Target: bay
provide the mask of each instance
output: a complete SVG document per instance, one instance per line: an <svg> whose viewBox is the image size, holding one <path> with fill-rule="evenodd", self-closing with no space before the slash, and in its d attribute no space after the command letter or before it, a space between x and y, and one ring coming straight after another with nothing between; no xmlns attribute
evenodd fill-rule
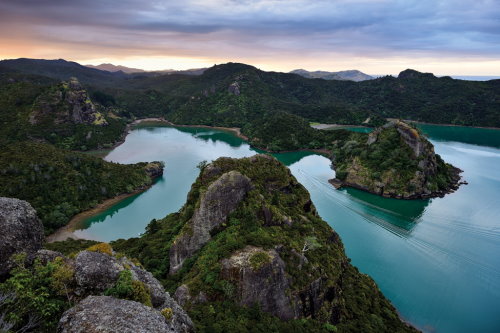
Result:
<svg viewBox="0 0 500 333"><path fill-rule="evenodd" d="M293 152L274 155L289 167L294 175L308 190L320 214L341 236L347 254L361 271L373 277L383 292L397 308L403 318L425 332L500 332L500 130L425 125L419 124L423 131L428 134L437 152L447 161L464 170L463 176L470 184L461 187L458 191L443 198L405 201L380 197L353 189L335 190L327 181L335 175L326 157L307 152ZM163 217L180 209L184 203L188 192L199 171L195 166L202 160L211 161L221 156L238 157L250 156L259 152L229 132L198 128L178 128L157 126L137 128L128 135L124 143L109 153L105 160L123 163L158 160L166 162L165 175L148 191L128 198L98 215L89 219L75 232L78 237L103 241L140 236L150 219Z"/></svg>

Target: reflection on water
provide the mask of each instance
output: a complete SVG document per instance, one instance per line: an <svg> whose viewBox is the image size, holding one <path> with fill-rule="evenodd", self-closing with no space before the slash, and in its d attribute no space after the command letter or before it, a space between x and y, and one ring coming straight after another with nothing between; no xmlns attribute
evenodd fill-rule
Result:
<svg viewBox="0 0 500 333"><path fill-rule="evenodd" d="M400 200L384 198L354 189L335 190L327 181L335 176L330 161L325 157L307 152L275 154L277 158L287 165L298 181L306 187L319 213L341 236L347 254L361 271L373 277L383 292L391 301L405 319L427 332L500 332L500 172L500 149L446 140L441 136L436 140L430 135L435 149L445 160L464 170L463 177L470 183L451 195L430 200ZM164 177L147 191L127 199L88 221L88 228L77 231L77 236L106 241L140 235L150 219L163 217L169 213L178 211L184 203L188 192L199 171L195 166L202 160L210 161L222 156L239 157L250 156L258 152L230 133L198 128L185 128L158 127L133 130L127 137L125 143L112 151L105 159L123 163L133 163L141 161L161 160L166 163ZM478 142L483 142L488 134L479 135Z"/></svg>
<svg viewBox="0 0 500 333"><path fill-rule="evenodd" d="M382 225L391 224L396 227L401 228L407 231L411 231L420 218L431 201L430 199L422 200L401 200L389 198L385 198L355 189L350 188L341 190L349 195L350 202L355 202L358 209L358 213L362 214L374 223L378 223Z"/></svg>
<svg viewBox="0 0 500 333"><path fill-rule="evenodd" d="M475 145L486 146L500 148L500 129L493 129L475 128L459 126L443 126L427 124L416 124L421 130L435 141L447 142L452 141L474 144Z"/></svg>

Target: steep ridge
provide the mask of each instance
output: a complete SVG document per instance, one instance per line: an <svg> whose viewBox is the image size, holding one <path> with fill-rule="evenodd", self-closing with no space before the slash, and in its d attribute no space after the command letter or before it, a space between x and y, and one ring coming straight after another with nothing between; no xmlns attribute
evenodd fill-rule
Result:
<svg viewBox="0 0 500 333"><path fill-rule="evenodd" d="M318 215L305 188L297 182L288 169L274 158L267 155L258 155L242 159L220 158L202 169L188 196L187 202L181 210L161 220L153 220L142 237L116 241L112 246L130 256L136 257L162 281L169 291L174 291L178 302L187 309L200 331L241 329L252 327L257 330L267 325L267 331L309 331L336 330L340 332L374 331L410 332L415 330L400 320L393 306L383 296L373 281L350 264L338 235ZM187 239L204 240L189 251L178 245ZM260 320L255 320L255 311L260 314ZM227 197L234 197L228 204ZM176 259L182 255L182 262Z"/></svg>

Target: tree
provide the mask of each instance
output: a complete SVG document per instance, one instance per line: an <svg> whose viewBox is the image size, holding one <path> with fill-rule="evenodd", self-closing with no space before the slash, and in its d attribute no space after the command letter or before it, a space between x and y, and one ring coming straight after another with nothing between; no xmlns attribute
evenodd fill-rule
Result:
<svg viewBox="0 0 500 333"><path fill-rule="evenodd" d="M321 247L321 244L318 242L316 237L314 236L309 236L305 238L305 240L304 245L302 251L303 254L307 251L316 249Z"/></svg>
<svg viewBox="0 0 500 333"><path fill-rule="evenodd" d="M200 162L199 162L196 167L201 171L199 172L203 172L206 167L207 167L209 163L205 160L204 160Z"/></svg>

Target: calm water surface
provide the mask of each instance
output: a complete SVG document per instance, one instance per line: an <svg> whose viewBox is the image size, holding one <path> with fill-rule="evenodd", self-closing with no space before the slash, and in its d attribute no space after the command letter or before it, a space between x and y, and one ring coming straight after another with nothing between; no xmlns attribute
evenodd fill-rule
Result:
<svg viewBox="0 0 500 333"><path fill-rule="evenodd" d="M438 199L405 201L383 198L352 189L336 190L326 181L334 176L329 160L324 157L306 152L274 154L289 167L295 176L309 191L320 215L342 236L347 254L361 271L372 276L404 318L425 332L500 332L500 131L478 129L420 125L435 145L435 150L447 161L464 170L463 176L470 183L454 193ZM125 143L115 149L105 159L123 163L158 160L166 162L165 175L148 191L127 199L99 215L87 220L81 230L76 232L79 237L107 241L140 235L149 221L179 210L184 203L191 185L198 174L197 164L203 160L213 160L221 156L239 157L250 156L257 152L247 144L229 133L207 129L159 127L137 128L127 136Z"/></svg>

